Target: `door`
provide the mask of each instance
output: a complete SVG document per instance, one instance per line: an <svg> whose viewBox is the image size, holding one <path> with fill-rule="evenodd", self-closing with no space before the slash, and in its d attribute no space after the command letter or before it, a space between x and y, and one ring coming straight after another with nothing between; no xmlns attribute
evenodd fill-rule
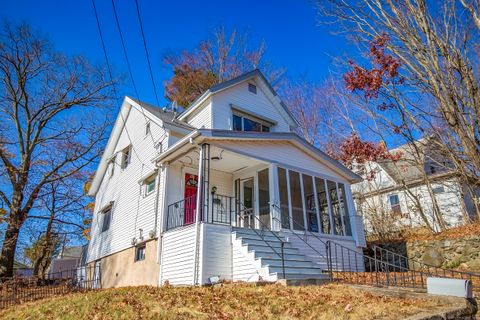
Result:
<svg viewBox="0 0 480 320"><path fill-rule="evenodd" d="M185 176L185 180L184 203L184 226L195 222L196 208L197 187L198 183L198 176L192 174L186 173Z"/></svg>
<svg viewBox="0 0 480 320"><path fill-rule="evenodd" d="M254 181L253 177L242 181L241 184L241 202L243 205L241 209L244 217L243 222L243 227L247 227L254 226L254 217L253 219L254 211L254 206L255 202L254 195Z"/></svg>

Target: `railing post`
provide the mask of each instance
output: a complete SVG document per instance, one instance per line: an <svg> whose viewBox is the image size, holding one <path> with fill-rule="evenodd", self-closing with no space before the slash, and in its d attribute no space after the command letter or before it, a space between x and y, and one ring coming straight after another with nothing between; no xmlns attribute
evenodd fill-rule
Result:
<svg viewBox="0 0 480 320"><path fill-rule="evenodd" d="M285 270L284 252L284 244L285 244L282 240L281 245L281 252L282 266L283 278L286 279Z"/></svg>

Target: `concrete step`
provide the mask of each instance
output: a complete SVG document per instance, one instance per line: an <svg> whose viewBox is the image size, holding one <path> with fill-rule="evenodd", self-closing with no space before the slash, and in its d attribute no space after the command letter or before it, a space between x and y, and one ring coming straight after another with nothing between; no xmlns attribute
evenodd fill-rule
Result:
<svg viewBox="0 0 480 320"><path fill-rule="evenodd" d="M284 261L285 267L317 267L310 261L308 261L304 259L297 260L287 259L285 257ZM276 267L282 267L282 260L278 257L274 258L261 258L261 262L263 266Z"/></svg>
<svg viewBox="0 0 480 320"><path fill-rule="evenodd" d="M243 241L242 242L242 244L245 244L259 246L270 246L276 248L281 248L282 245L280 241L265 240L259 239L251 239L240 237L236 239ZM284 244L284 248L292 248L292 244L287 242L285 243Z"/></svg>
<svg viewBox="0 0 480 320"><path fill-rule="evenodd" d="M302 274L306 276L318 275L322 275L323 273L323 269L316 267L297 267L291 266L287 267L286 265L285 270L286 275L290 274ZM283 274L283 268L280 266L269 266L269 272L272 273Z"/></svg>
<svg viewBox="0 0 480 320"><path fill-rule="evenodd" d="M264 259L263 258L267 259L274 258L274 259L278 258L278 255L269 251L268 252L264 251L255 251L255 257ZM305 256L301 254L286 254L284 251L284 259L287 260L301 260L305 259Z"/></svg>
<svg viewBox="0 0 480 320"><path fill-rule="evenodd" d="M244 245L248 245L248 251L251 251L256 253L258 252L267 253L271 254L276 255L276 253L281 254L281 248L279 247L275 247L273 246L274 251L268 246L264 243L262 244L264 245L256 245L246 244ZM284 255L291 254L299 255L300 254L297 248L284 248L283 253L284 251Z"/></svg>
<svg viewBox="0 0 480 320"><path fill-rule="evenodd" d="M283 242L287 242L284 238L280 237L276 237L276 236L270 233L250 234L249 232L248 234L244 233L238 233L234 232L236 238L239 238L251 240L262 240L263 242L263 238L266 241L280 242L281 239Z"/></svg>

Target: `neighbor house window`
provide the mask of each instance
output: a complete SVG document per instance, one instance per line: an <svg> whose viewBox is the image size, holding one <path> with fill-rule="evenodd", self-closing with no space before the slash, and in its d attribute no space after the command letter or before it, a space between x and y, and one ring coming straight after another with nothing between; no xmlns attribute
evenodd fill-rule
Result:
<svg viewBox="0 0 480 320"><path fill-rule="evenodd" d="M391 209L392 212L396 214L401 214L401 208L398 195L396 194L389 196L389 200Z"/></svg>
<svg viewBox="0 0 480 320"><path fill-rule="evenodd" d="M142 246L137 246L135 250L135 262L140 261L146 260L145 259L145 257L146 245L140 245Z"/></svg>
<svg viewBox="0 0 480 320"><path fill-rule="evenodd" d="M241 115L234 114L233 117L233 123L232 127L234 131L243 131L266 132L270 132L270 127L266 122L262 121L259 119L255 119L252 117L248 117Z"/></svg>
<svg viewBox="0 0 480 320"><path fill-rule="evenodd" d="M256 94L257 93L257 89L256 85L250 83L249 82L248 87L249 92Z"/></svg>
<svg viewBox="0 0 480 320"><path fill-rule="evenodd" d="M433 188L432 189L433 193L435 194L444 193L445 191L444 186L438 186Z"/></svg>
<svg viewBox="0 0 480 320"><path fill-rule="evenodd" d="M112 211L112 207L108 207L110 208L105 209L102 214L103 215L102 226L101 232L103 232L107 231L110 227Z"/></svg>
<svg viewBox="0 0 480 320"><path fill-rule="evenodd" d="M145 180L144 183L144 189L145 187L144 195L147 196L154 192L155 191L156 181L156 176L154 175Z"/></svg>
<svg viewBox="0 0 480 320"><path fill-rule="evenodd" d="M132 147L130 146L122 150L121 155L122 153L121 164L121 168L124 169L128 166L131 160L131 152Z"/></svg>

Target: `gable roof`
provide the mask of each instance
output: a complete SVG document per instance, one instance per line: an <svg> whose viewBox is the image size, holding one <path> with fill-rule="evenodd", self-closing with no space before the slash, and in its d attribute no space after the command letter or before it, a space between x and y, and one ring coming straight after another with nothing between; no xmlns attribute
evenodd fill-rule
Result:
<svg viewBox="0 0 480 320"><path fill-rule="evenodd" d="M180 149L191 144L195 140L219 140L223 139L234 140L260 140L267 141L271 140L282 141L288 141L309 155L320 161L332 170L338 173L352 183L360 182L362 178L325 153L308 142L297 134L292 132L247 132L226 130L210 129L198 129L183 138L169 148L164 152L152 159L153 162L160 162L169 161L176 153ZM198 144L202 141L196 141Z"/></svg>
<svg viewBox="0 0 480 320"><path fill-rule="evenodd" d="M131 108L134 108L143 113L149 120L154 121L161 126L174 131L180 132L185 134L193 130L191 126L185 123L180 122L175 119L175 113L171 111L165 111L159 108L144 102L139 101L126 96L123 102L114 124L109 138L91 184L88 194L91 195L95 195L99 188L105 174L108 165L108 161L115 150L115 148L123 130L126 121L127 121Z"/></svg>
<svg viewBox="0 0 480 320"><path fill-rule="evenodd" d="M178 119L182 120L190 114L200 106L203 101L204 101L213 94L220 92L238 84L253 78L257 79L267 87L273 103L278 105L279 109L285 112L287 120L292 127L297 127L299 124L297 120L290 111L266 78L263 74L259 69L255 69L251 71L234 78L215 85L211 87L198 97L185 109L178 115Z"/></svg>

